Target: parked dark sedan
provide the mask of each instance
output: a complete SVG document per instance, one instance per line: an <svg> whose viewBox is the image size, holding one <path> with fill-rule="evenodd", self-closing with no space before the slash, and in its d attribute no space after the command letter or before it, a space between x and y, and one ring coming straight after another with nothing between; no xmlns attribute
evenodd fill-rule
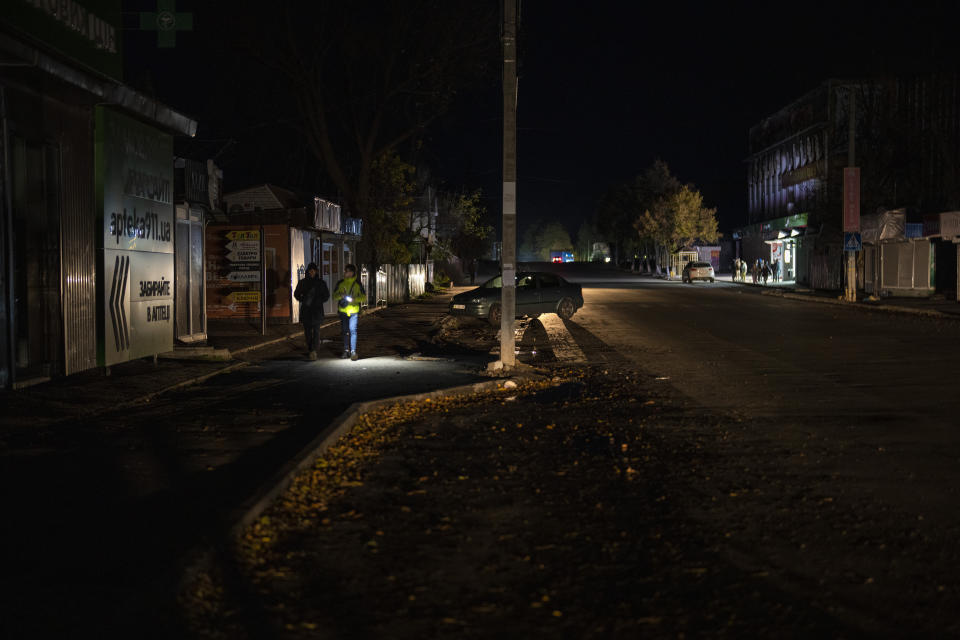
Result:
<svg viewBox="0 0 960 640"><path fill-rule="evenodd" d="M516 277L517 317L526 316L536 317L542 313L555 313L563 319L568 319L584 304L581 285L568 282L561 277L554 274L541 272L519 272ZM484 283L478 288L454 296L450 304L449 312L454 315L463 315L487 319L491 324L499 325L501 317L501 300L502 278L498 275Z"/></svg>

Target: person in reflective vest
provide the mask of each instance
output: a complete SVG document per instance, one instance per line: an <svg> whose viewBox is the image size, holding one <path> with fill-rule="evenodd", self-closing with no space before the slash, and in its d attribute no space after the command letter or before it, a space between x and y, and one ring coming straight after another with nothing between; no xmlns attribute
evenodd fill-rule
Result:
<svg viewBox="0 0 960 640"><path fill-rule="evenodd" d="M358 360L357 349L357 335L358 319L361 306L366 302L366 294L362 285L357 276L357 270L354 264L347 264L344 269L344 277L336 284L332 298L337 301L338 314L341 321L341 328L344 344L343 359L349 358L354 361Z"/></svg>

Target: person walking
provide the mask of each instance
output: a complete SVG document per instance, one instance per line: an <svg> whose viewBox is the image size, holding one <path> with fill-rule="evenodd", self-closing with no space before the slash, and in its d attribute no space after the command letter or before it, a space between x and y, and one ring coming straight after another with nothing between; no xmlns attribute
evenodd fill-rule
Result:
<svg viewBox="0 0 960 640"><path fill-rule="evenodd" d="M324 315L323 305L329 298L329 290L324 280L320 279L317 264L312 262L307 265L306 276L298 282L294 292L294 297L300 304L299 318L303 325L307 351L307 357L311 360L317 360L316 350L320 342L319 331Z"/></svg>
<svg viewBox="0 0 960 640"><path fill-rule="evenodd" d="M740 271L740 258L738 257L734 259L733 268L733 282L737 282L739 277Z"/></svg>
<svg viewBox="0 0 960 640"><path fill-rule="evenodd" d="M335 287L333 295L337 303L338 312L341 322L341 328L344 344L342 359L349 358L354 361L358 360L357 347L357 333L359 312L362 304L366 302L366 292L357 277L357 270L355 265L349 264L344 267L344 278L339 281Z"/></svg>
<svg viewBox="0 0 960 640"><path fill-rule="evenodd" d="M746 283L747 269L747 260L740 260L740 280L742 283Z"/></svg>

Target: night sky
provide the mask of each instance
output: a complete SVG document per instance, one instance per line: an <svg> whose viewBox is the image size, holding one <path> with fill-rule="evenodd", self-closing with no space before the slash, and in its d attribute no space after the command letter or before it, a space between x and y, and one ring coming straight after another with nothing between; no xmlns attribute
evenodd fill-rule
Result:
<svg viewBox="0 0 960 640"><path fill-rule="evenodd" d="M521 0L519 119L519 213L522 226L535 219L563 221L572 235L593 212L599 196L611 185L636 175L657 158L663 158L682 181L695 183L709 206L717 206L722 232L745 222L747 129L830 77L856 77L895 72L956 70L960 56L953 2L910 3L906 2L698 3L565 2L554 0ZM182 0L176 10L194 12L195 31L179 35L174 50L158 50L154 34L132 30L125 32L126 81L199 120L198 147L218 156L230 190L265 181L312 190L324 189L324 179L307 170L301 175L270 175L271 164L261 151L264 140L286 140L291 154L308 156L291 130L282 131L283 106L256 94L257 87L241 87L224 68L242 66L243 60L210 44L230 20L223 8ZM484 189L491 212L499 215L502 98L496 77L463 94L426 134L421 159L448 185ZM128 16L157 6L146 1L125 3Z"/></svg>

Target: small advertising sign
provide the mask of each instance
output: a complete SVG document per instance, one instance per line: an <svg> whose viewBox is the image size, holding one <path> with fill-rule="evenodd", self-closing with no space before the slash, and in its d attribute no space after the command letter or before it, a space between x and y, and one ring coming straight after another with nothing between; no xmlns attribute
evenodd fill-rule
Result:
<svg viewBox="0 0 960 640"><path fill-rule="evenodd" d="M770 259L771 263L778 261L782 262L783 258L783 242L770 242L771 257Z"/></svg>
<svg viewBox="0 0 960 640"><path fill-rule="evenodd" d="M219 318L251 318L261 315L261 305L265 298L261 291L264 275L262 260L264 256L261 246L264 236L259 229L235 229L213 226L207 228L207 307L208 317Z"/></svg>
<svg viewBox="0 0 960 640"><path fill-rule="evenodd" d="M860 167L845 167L843 173L844 177L843 188L843 232L860 233Z"/></svg>
<svg viewBox="0 0 960 640"><path fill-rule="evenodd" d="M260 303L260 291L236 291L226 295L226 300L231 303Z"/></svg>
<svg viewBox="0 0 960 640"><path fill-rule="evenodd" d="M261 275L259 270L247 270L245 271L230 271L227 275L227 279L232 282L247 282L249 283L261 281Z"/></svg>
<svg viewBox="0 0 960 640"><path fill-rule="evenodd" d="M229 270L226 277L229 281L246 283L261 282L261 264L260 231L230 231L224 235L228 241L225 245L227 262ZM258 296L256 301L260 301Z"/></svg>

